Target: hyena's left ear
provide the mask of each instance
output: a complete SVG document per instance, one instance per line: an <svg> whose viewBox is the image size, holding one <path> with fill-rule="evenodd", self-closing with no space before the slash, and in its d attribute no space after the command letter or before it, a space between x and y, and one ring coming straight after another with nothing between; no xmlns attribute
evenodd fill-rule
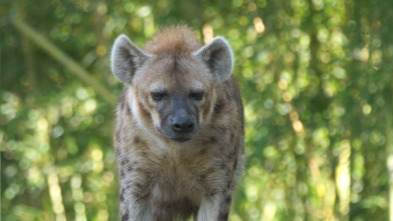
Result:
<svg viewBox="0 0 393 221"><path fill-rule="evenodd" d="M211 42L204 46L194 53L194 55L203 61L210 70L216 83L222 82L228 79L231 75L234 63L233 54L230 46L226 39L222 37L215 37Z"/></svg>
<svg viewBox="0 0 393 221"><path fill-rule="evenodd" d="M127 36L122 34L115 41L111 54L111 65L112 71L117 79L118 79L124 83L131 84L132 78L135 74L136 70L142 66L142 64L151 56L144 52L131 41Z"/></svg>

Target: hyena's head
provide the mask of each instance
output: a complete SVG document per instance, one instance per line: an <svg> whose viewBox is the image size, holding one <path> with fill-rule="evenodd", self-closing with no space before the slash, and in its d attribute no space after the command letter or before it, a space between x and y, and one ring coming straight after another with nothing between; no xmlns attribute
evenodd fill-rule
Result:
<svg viewBox="0 0 393 221"><path fill-rule="evenodd" d="M133 114L144 127L153 132L157 132L170 140L178 142L185 142L196 136L201 125L208 122L213 111L216 98L215 86L230 78L233 67L233 58L230 46L224 38L217 37L203 47L188 28L179 26L164 29L157 33L143 51L135 45L124 35L119 36L114 43L111 56L112 70L115 76L129 88L130 98L129 104Z"/></svg>

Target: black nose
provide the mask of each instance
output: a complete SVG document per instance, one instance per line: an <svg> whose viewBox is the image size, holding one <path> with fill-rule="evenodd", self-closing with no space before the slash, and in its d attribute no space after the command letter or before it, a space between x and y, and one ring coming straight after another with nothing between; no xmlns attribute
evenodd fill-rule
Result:
<svg viewBox="0 0 393 221"><path fill-rule="evenodd" d="M169 119L169 122L170 126L174 132L181 133L187 133L193 131L195 125L195 121L193 117L188 114L184 113L179 113L181 114L176 114L176 115Z"/></svg>

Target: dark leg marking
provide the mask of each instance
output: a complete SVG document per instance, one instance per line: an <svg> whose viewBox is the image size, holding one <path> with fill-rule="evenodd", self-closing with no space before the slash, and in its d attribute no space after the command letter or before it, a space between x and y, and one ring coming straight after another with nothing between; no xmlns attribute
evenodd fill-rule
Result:
<svg viewBox="0 0 393 221"><path fill-rule="evenodd" d="M123 161L122 159L121 163L123 166L129 163L129 160L127 158L123 158Z"/></svg>
<svg viewBox="0 0 393 221"><path fill-rule="evenodd" d="M136 136L134 138L134 144L138 144L141 140L140 141L140 137Z"/></svg>
<svg viewBox="0 0 393 221"><path fill-rule="evenodd" d="M238 162L238 157L236 157L234 164L234 165L233 169L236 170Z"/></svg>
<svg viewBox="0 0 393 221"><path fill-rule="evenodd" d="M232 144L234 140L234 136L233 131L230 135L230 143Z"/></svg>
<svg viewBox="0 0 393 221"><path fill-rule="evenodd" d="M122 221L128 221L129 218L128 211L126 211L127 213L123 215L122 216Z"/></svg>
<svg viewBox="0 0 393 221"><path fill-rule="evenodd" d="M229 212L223 212L222 214L221 212L218 218L219 221L227 221L228 220L228 216Z"/></svg>
<svg viewBox="0 0 393 221"><path fill-rule="evenodd" d="M121 189L120 196L120 201L123 202L124 200L124 189Z"/></svg>
<svg viewBox="0 0 393 221"><path fill-rule="evenodd" d="M225 203L227 204L231 204L232 198L231 196L227 196L225 199Z"/></svg>
<svg viewBox="0 0 393 221"><path fill-rule="evenodd" d="M133 166L129 166L128 169L129 173L130 172L135 168Z"/></svg>
<svg viewBox="0 0 393 221"><path fill-rule="evenodd" d="M129 105L126 105L126 110L128 115L132 115L131 109L130 109Z"/></svg>

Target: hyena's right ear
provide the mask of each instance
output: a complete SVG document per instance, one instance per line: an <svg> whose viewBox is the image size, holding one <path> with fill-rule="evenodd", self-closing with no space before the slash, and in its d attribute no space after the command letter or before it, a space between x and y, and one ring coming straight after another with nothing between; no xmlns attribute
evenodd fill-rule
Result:
<svg viewBox="0 0 393 221"><path fill-rule="evenodd" d="M112 71L117 79L126 84L130 84L133 76L138 68L142 66L142 64L151 56L144 52L134 44L132 42L126 35L122 34L115 41L111 54L111 65Z"/></svg>

